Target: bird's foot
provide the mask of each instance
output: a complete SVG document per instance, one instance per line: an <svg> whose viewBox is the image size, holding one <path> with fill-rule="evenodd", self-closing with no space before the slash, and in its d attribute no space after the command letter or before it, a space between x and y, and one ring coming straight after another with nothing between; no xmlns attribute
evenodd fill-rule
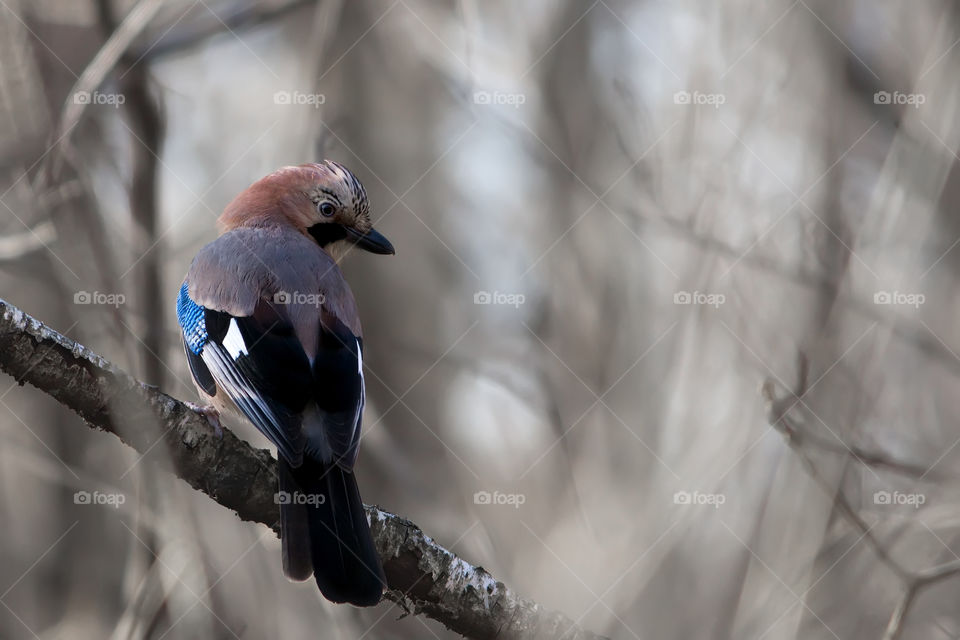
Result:
<svg viewBox="0 0 960 640"><path fill-rule="evenodd" d="M191 402L184 402L188 407L195 412L205 417L214 430L217 437L222 439L223 433L222 425L220 421L220 412L212 405L202 405Z"/></svg>

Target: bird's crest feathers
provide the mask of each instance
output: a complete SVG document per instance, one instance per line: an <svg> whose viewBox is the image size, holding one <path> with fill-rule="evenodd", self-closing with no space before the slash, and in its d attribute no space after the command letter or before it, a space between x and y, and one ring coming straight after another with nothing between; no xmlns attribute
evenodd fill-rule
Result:
<svg viewBox="0 0 960 640"><path fill-rule="evenodd" d="M369 202L366 191L360 181L349 169L334 161L324 160L320 162L282 167L254 183L234 199L225 209L218 221L222 232L241 227L288 224L305 233L308 228L320 223L333 222L351 227L364 234L372 227Z"/></svg>

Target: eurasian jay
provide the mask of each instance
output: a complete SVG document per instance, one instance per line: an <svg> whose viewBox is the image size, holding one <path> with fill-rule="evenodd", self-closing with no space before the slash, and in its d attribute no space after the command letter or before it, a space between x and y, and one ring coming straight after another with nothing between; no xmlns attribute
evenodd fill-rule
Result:
<svg viewBox="0 0 960 640"><path fill-rule="evenodd" d="M372 227L366 193L358 179L339 163L325 161L280 169L253 184L228 205L218 220L222 234L196 255L179 292L177 312L189 368L212 419L225 409L237 409L277 448L283 569L288 578L301 581L313 575L323 595L330 600L368 607L380 601L386 583L363 508L353 470L357 458L365 396L362 331L355 301L337 262L352 245L377 254L394 254L392 244Z"/></svg>

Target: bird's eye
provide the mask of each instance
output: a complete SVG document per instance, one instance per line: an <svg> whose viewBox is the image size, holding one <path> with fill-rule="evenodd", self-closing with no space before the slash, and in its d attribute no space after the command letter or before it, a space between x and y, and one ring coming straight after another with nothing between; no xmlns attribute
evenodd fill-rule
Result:
<svg viewBox="0 0 960 640"><path fill-rule="evenodd" d="M335 208L330 202L324 202L319 205L319 211L323 216L328 217L333 216L335 212Z"/></svg>

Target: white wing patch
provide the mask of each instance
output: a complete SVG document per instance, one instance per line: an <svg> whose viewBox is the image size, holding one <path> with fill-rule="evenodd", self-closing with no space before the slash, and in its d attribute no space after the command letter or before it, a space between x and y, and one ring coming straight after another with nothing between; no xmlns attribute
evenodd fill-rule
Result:
<svg viewBox="0 0 960 640"><path fill-rule="evenodd" d="M358 373L360 377L360 400L357 411L356 424L359 426L362 413L365 403L365 381L363 373L362 350L359 339L358 338L357 345ZM359 431L358 429L356 437L359 438Z"/></svg>
<svg viewBox="0 0 960 640"><path fill-rule="evenodd" d="M358 404L354 422L355 426L354 433L354 447L359 446L362 413L365 405L365 380L363 374L362 349L358 338L357 345L358 373L360 377L360 400Z"/></svg>
<svg viewBox="0 0 960 640"><path fill-rule="evenodd" d="M223 346L225 347L232 359L236 360L241 354L249 355L235 319L231 318L228 330L222 341Z"/></svg>

